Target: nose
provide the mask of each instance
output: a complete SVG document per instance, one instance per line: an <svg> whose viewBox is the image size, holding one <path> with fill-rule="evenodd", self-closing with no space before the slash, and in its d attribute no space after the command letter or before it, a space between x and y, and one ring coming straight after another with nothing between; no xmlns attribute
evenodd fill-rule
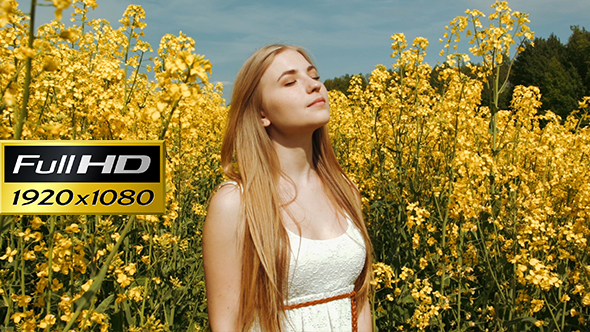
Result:
<svg viewBox="0 0 590 332"><path fill-rule="evenodd" d="M318 80L314 79L310 77L309 79L310 83L309 81L307 88L309 94L310 93L315 92L320 90L322 83Z"/></svg>

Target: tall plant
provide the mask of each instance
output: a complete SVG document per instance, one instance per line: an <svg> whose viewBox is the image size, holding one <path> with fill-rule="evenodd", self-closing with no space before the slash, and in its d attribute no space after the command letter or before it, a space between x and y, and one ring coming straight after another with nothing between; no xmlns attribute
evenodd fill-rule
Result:
<svg viewBox="0 0 590 332"><path fill-rule="evenodd" d="M0 52L0 100L2 113L0 128L2 139L164 140L166 148L166 214L159 216L0 216L0 295L0 324L6 328L27 331L83 330L174 331L200 330L207 325L202 264L200 258L200 228L204 218L204 204L221 176L218 159L214 157L219 148L221 127L226 107L221 95L221 86L214 86L207 80L212 66L203 56L195 54L194 41L185 35L164 35L156 55L147 60L151 46L142 40L145 14L141 6L129 5L120 22L122 27L115 29L105 20L88 18L88 12L98 5L92 0L78 1L54 1L57 19L70 5L74 6L74 20L68 28L58 19L33 30L36 1L31 2L31 13L28 17L18 10L17 1L3 1L0 13L0 37L5 43ZM147 76L153 71L153 80Z"/></svg>
<svg viewBox="0 0 590 332"><path fill-rule="evenodd" d="M568 118L563 125L554 113L538 115L540 95L536 87L515 87L509 110L500 109L499 96L508 87L507 77L516 53L522 51L522 43L533 39L526 14L511 11L506 2L496 2L486 24L482 11L470 10L452 21L442 39L444 60L433 79L433 69L423 61L429 41L417 37L409 47L402 33L392 36L393 56L396 60L391 70L378 65L363 90L359 78L351 83L348 97L334 91L331 95L336 120L331 128L339 157L361 190L368 224L379 263L375 265L376 296L375 300L376 324L379 329L462 331L467 330L514 331L546 328L559 331L584 330L587 326L590 301L587 244L590 234L588 210L589 186L582 179L590 173L588 154L589 133L578 117ZM465 37L471 45L470 55L481 58L478 63L471 62L470 56L456 51ZM580 102L580 114L587 114L589 97ZM482 91L489 91L488 104L483 104Z"/></svg>

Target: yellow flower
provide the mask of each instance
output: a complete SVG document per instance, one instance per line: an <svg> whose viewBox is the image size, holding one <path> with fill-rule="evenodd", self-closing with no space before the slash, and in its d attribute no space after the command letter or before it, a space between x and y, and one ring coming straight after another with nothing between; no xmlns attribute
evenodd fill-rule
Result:
<svg viewBox="0 0 590 332"><path fill-rule="evenodd" d="M80 229L78 225L79 224L73 223L69 225L65 228L65 229L66 232L71 233L79 233L80 231Z"/></svg>
<svg viewBox="0 0 590 332"><path fill-rule="evenodd" d="M40 322L38 325L39 328L44 329L48 328L56 323L56 319L54 315L52 314L47 314Z"/></svg>
<svg viewBox="0 0 590 332"><path fill-rule="evenodd" d="M23 60L24 60L27 58L31 58L35 57L36 53L34 49L25 46L21 46L23 47L19 47L15 52L15 55L18 59Z"/></svg>
<svg viewBox="0 0 590 332"><path fill-rule="evenodd" d="M64 30L59 34L60 38L64 39L72 43L73 43L79 39L80 37L79 33L75 29L71 28Z"/></svg>
<svg viewBox="0 0 590 332"><path fill-rule="evenodd" d="M93 279L89 279L88 281L81 286L81 289L85 292L87 292L92 284L93 283Z"/></svg>
<svg viewBox="0 0 590 332"><path fill-rule="evenodd" d="M542 300L533 299L531 302L530 314L532 315L542 309L544 305L544 301Z"/></svg>
<svg viewBox="0 0 590 332"><path fill-rule="evenodd" d="M36 255L35 255L34 251L28 251L23 255L23 259L26 260L34 260L36 259Z"/></svg>
<svg viewBox="0 0 590 332"><path fill-rule="evenodd" d="M12 294L11 297L13 302L16 302L18 306L23 307L27 306L31 301L32 299L32 297L27 295L20 295Z"/></svg>
<svg viewBox="0 0 590 332"><path fill-rule="evenodd" d="M43 59L43 70L48 72L52 72L57 70L59 66L58 65L58 64L53 58L47 57Z"/></svg>
<svg viewBox="0 0 590 332"><path fill-rule="evenodd" d="M26 241L30 241L30 240L35 238L36 236L32 233L30 228L27 228L24 232L20 232L19 231L18 236L23 238L25 242Z"/></svg>
<svg viewBox="0 0 590 332"><path fill-rule="evenodd" d="M129 263L124 269L127 274L131 276L135 274L136 272L136 264L134 263Z"/></svg>
<svg viewBox="0 0 590 332"><path fill-rule="evenodd" d="M56 8L55 12L55 16L57 20L61 20L63 10L67 9L70 5L71 4L71 0L52 0L53 2L53 4Z"/></svg>
<svg viewBox="0 0 590 332"><path fill-rule="evenodd" d="M45 224L45 222L41 220L41 218L37 216L34 216L31 221L31 227L33 230L37 230L38 229L43 225Z"/></svg>
<svg viewBox="0 0 590 332"><path fill-rule="evenodd" d="M134 279L128 276L124 273L123 272L119 272L118 274L117 272L117 281L120 285L122 287L126 287L131 284L131 283L133 280Z"/></svg>
<svg viewBox="0 0 590 332"><path fill-rule="evenodd" d="M373 278L372 283L378 289L383 286L387 288L392 288L392 284L394 276L394 273L391 267L381 262L373 263Z"/></svg>
<svg viewBox="0 0 590 332"><path fill-rule="evenodd" d="M418 249L420 244L420 235L418 233L414 233L414 234L412 238L412 248L414 249Z"/></svg>
<svg viewBox="0 0 590 332"><path fill-rule="evenodd" d="M182 285L182 280L181 282L178 278L170 276L170 281L172 284L174 288L180 288Z"/></svg>
<svg viewBox="0 0 590 332"><path fill-rule="evenodd" d="M53 279L52 282L52 287L51 285L52 291L57 291L63 288L63 284L58 280L57 279Z"/></svg>
<svg viewBox="0 0 590 332"><path fill-rule="evenodd" d="M425 258L421 257L423 258L420 258L420 268L423 269L427 267L428 266L428 262Z"/></svg>
<svg viewBox="0 0 590 332"><path fill-rule="evenodd" d="M401 280L405 280L409 277L408 276L414 275L414 271L411 269L406 267L402 267L402 272L399 276L399 277Z"/></svg>
<svg viewBox="0 0 590 332"><path fill-rule="evenodd" d="M33 316L33 311L27 311L25 312L17 312L12 315L11 318L14 322L15 324L19 324L21 321L22 320Z"/></svg>
<svg viewBox="0 0 590 332"><path fill-rule="evenodd" d="M127 298L128 297L124 294L117 294L116 303L120 303L124 302Z"/></svg>
<svg viewBox="0 0 590 332"><path fill-rule="evenodd" d="M70 313L64 313L61 317L60 315L60 320L64 321L65 322L69 321L73 316L75 314L72 312L68 312Z"/></svg>
<svg viewBox="0 0 590 332"><path fill-rule="evenodd" d="M128 297L132 299L137 302L140 302L143 298L143 293L144 289L143 286L137 286L139 287L135 287L129 290Z"/></svg>

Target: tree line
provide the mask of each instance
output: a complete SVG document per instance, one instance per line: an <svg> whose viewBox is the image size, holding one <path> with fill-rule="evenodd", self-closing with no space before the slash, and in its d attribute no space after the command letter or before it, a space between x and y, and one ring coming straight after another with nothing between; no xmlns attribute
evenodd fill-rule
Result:
<svg viewBox="0 0 590 332"><path fill-rule="evenodd" d="M558 37L552 34L547 38L536 37L533 43L525 44L525 50L517 56L513 64L505 62L501 71L509 75L509 87L500 96L499 107L508 110L513 89L516 85L538 86L542 94L541 100L542 104L541 111L550 110L565 119L572 111L578 109L578 102L585 96L590 95L590 32L583 27L571 26L572 32L566 44L562 43ZM328 90L338 90L348 95L348 88L353 75L346 74L339 77L325 80L324 84ZM431 78L431 85L436 86L438 66L433 68ZM364 88L368 80L368 75L360 75ZM484 90L482 104L486 105L487 95ZM464 73L470 73L467 68L463 67Z"/></svg>

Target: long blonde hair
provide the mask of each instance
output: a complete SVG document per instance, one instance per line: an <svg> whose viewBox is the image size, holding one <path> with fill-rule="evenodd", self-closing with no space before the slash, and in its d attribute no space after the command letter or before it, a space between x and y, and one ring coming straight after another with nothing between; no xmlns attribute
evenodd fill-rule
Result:
<svg viewBox="0 0 590 332"><path fill-rule="evenodd" d="M285 311L284 302L287 296L288 262L288 236L281 220L281 202L278 191L278 184L282 173L279 161L270 139L260 120L262 99L262 94L258 87L261 77L277 55L283 51L289 49L297 51L312 63L310 56L302 48L286 45L270 45L256 51L245 63L236 77L227 125L222 145L221 160L224 171L228 178L239 183L242 190L241 208L243 221L242 238L243 253L240 292L239 320L242 331L248 331L256 321L263 331L282 331L282 322ZM372 248L363 219L358 191L352 182L347 178L338 162L330 142L326 125L313 132L313 165L326 189L326 193L336 207L348 214L363 235L367 251L365 265L355 284L355 289L360 311L368 294L372 272L371 254Z"/></svg>

